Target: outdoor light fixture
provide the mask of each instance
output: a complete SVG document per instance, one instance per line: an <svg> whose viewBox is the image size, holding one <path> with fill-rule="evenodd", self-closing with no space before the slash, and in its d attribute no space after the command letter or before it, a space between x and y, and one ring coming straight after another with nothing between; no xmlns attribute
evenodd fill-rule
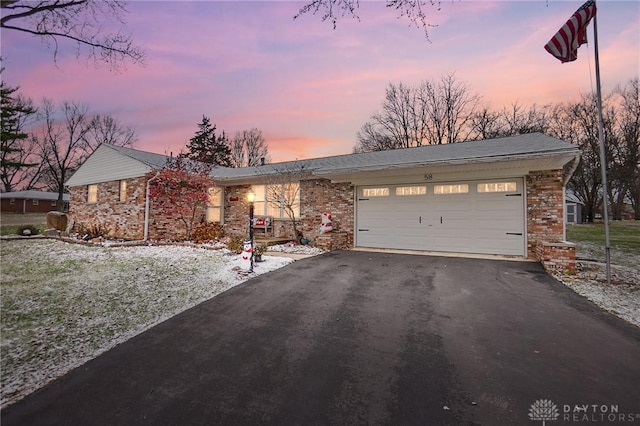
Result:
<svg viewBox="0 0 640 426"><path fill-rule="evenodd" d="M254 225L253 227L254 219L254 203L256 195L253 191L250 190L247 195L247 199L249 203L249 236L251 247L250 267L249 272L253 272L254 260L253 250L254 248Z"/></svg>

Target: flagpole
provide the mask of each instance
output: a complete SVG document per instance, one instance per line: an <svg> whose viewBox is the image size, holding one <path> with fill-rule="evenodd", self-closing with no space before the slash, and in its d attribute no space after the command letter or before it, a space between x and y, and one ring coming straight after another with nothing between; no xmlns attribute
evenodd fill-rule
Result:
<svg viewBox="0 0 640 426"><path fill-rule="evenodd" d="M608 203L607 168L605 144L602 104L600 76L599 59L597 21L597 13L595 13L593 20L594 36L595 58L596 89L597 93L598 123L598 128L600 151L600 158L602 179L603 197L603 216L605 232L605 250L607 283L611 284L610 251L609 226Z"/></svg>

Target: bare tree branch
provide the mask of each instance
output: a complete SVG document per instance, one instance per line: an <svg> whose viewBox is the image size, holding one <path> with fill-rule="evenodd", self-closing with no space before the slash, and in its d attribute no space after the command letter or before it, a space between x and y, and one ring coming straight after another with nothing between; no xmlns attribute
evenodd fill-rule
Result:
<svg viewBox="0 0 640 426"><path fill-rule="evenodd" d="M76 56L78 57L84 52L88 58L107 63L113 71L117 69L128 59L140 64L144 63L145 53L141 48L134 46L131 35L123 33L119 30L112 32L107 28L121 28L125 25L124 16L127 12L124 0L43 0L36 2L25 0L14 0L12 1L2 1L1 6L3 13L0 23L0 27L34 35L41 38L49 46L53 45L54 63L58 53L58 40L68 40L76 43Z"/></svg>
<svg viewBox="0 0 640 426"><path fill-rule="evenodd" d="M323 22L330 21L335 31L339 19L348 16L354 19L361 20L356 11L360 8L360 0L313 0L300 8L294 19L298 19L303 15L310 13L314 15L320 14ZM430 23L426 9L429 7L435 7L437 12L440 10L441 0L386 0L386 7L397 10L399 16L408 19L410 24L422 29L428 41L429 38L428 29L437 26Z"/></svg>

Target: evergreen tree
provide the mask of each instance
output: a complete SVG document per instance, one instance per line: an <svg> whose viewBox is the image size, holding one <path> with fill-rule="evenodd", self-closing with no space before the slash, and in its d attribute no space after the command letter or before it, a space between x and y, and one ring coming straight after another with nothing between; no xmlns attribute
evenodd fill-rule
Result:
<svg viewBox="0 0 640 426"><path fill-rule="evenodd" d="M203 120L198 126L198 130L193 138L190 139L186 147L188 152L180 155L181 158L187 158L194 161L228 167L232 166L232 159L231 152L226 135L224 132L219 136L216 135L216 126L211 124L209 117L203 116Z"/></svg>
<svg viewBox="0 0 640 426"><path fill-rule="evenodd" d="M26 158L30 153L24 149L25 144L29 136L23 129L26 118L36 113L36 110L31 101L15 95L19 87L8 87L3 80L0 84L1 129L0 148L0 179L2 182L4 191L12 191L15 182L14 178L18 172L36 165L35 163L26 162Z"/></svg>

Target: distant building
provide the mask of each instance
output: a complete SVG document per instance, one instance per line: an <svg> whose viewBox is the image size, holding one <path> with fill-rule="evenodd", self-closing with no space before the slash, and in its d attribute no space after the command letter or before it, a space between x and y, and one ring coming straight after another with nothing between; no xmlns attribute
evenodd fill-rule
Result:
<svg viewBox="0 0 640 426"><path fill-rule="evenodd" d="M45 213L56 209L58 197L58 193L33 190L20 191L0 193L1 206L0 211L4 213ZM63 194L64 207L63 211L68 211L70 194Z"/></svg>
<svg viewBox="0 0 640 426"><path fill-rule="evenodd" d="M582 210L584 203L579 200L573 192L569 190L566 192L565 199L565 224L577 224L582 223Z"/></svg>

